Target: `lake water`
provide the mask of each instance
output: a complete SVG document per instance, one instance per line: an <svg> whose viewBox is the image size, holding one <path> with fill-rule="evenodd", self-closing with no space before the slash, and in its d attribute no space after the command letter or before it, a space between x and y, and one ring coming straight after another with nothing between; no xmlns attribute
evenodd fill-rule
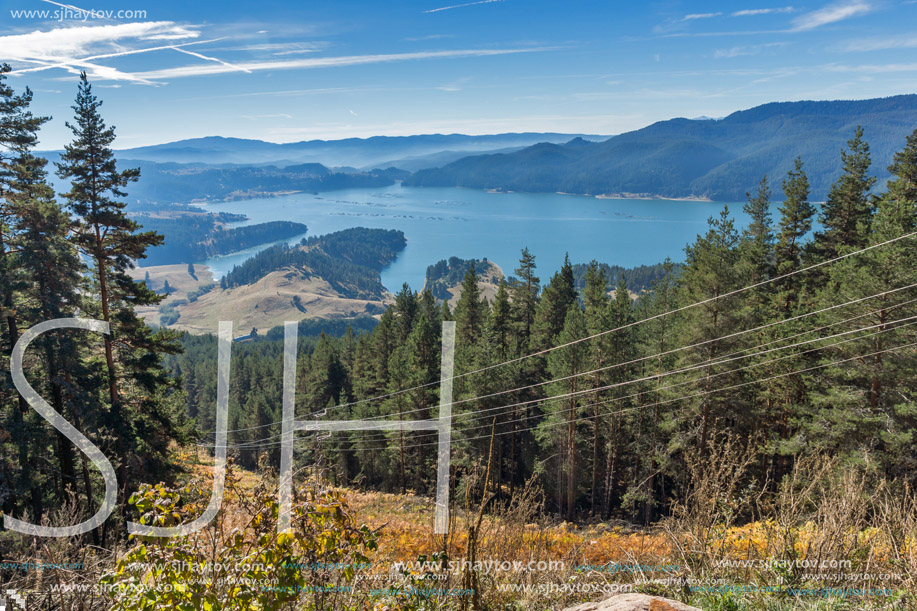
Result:
<svg viewBox="0 0 917 611"><path fill-rule="evenodd" d="M299 193L280 197L208 204L206 210L244 213L250 219L238 225L287 220L307 224L309 237L358 226L402 230L408 239L406 248L382 274L383 284L390 290L398 290L405 281L415 290L422 288L427 266L450 257L489 259L511 276L524 246L535 255L539 275L544 283L561 266L566 252L573 263L597 261L629 267L660 262L669 256L674 261L684 260L684 247L707 229L707 218L722 211L723 203L659 200L607 199L561 194L497 193L457 188L404 188L397 184L386 188L352 189L317 194ZM203 261L218 278L268 245L264 245L248 250ZM728 204L739 229L748 221L739 204ZM288 241L298 243L302 235Z"/></svg>

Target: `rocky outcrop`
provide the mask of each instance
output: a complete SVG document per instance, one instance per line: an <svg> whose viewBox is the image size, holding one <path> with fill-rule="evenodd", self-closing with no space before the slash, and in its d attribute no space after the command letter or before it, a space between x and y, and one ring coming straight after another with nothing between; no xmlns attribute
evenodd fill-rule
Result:
<svg viewBox="0 0 917 611"><path fill-rule="evenodd" d="M565 609L564 611L702 611L701 609L672 600L656 596L651 596L643 594L621 594L613 596L602 601L585 603Z"/></svg>

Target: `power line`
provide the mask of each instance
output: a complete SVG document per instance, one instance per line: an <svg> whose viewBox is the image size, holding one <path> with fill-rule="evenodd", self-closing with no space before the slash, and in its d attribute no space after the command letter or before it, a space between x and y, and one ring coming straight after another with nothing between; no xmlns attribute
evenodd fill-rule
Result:
<svg viewBox="0 0 917 611"><path fill-rule="evenodd" d="M617 383L549 397L543 397L516 403L456 414L453 418L472 417L479 420L480 414L491 413L495 416L514 408L599 392L642 382L646 382L699 369L716 366L739 359L750 358L782 350L790 349L814 342L819 342L897 323L914 320L917 316L913 316L842 332L829 336L811 339L742 356L745 352L790 339L792 336L750 347L725 355L716 360L707 360L679 368L635 379ZM712 377L733 373L799 355L790 355L767 361L745 366L737 369L715 374ZM898 329L909 325L897 325L876 333L843 341L821 348L830 348L841 344ZM237 446L275 440L278 435L235 445ZM838 324L877 313L873 311L842 321ZM681 383L664 387L656 390L663 390L685 384ZM898 304L884 309L887 311L903 305ZM398 416L408 412L391 414L390 416ZM798 334L803 335L819 330L819 329ZM630 398L643 392L618 399ZM375 434L384 436L384 433L376 432ZM827 328L834 325L828 325L821 328Z"/></svg>
<svg viewBox="0 0 917 611"><path fill-rule="evenodd" d="M714 361L707 361L641 378L554 396L494 407L476 411L456 414L453 419L470 417L472 421L497 416L514 408L539 403L543 403L582 396L642 382L655 380L699 369L721 365L732 361L760 356L782 350L792 349L807 344L824 341L876 328L888 327L878 332L844 340L818 349L826 349L899 329L911 325L917 318L913 316L842 332L834 335L811 339L742 356L735 356L761 346L754 346L731 354ZM791 354L759 363L755 363L723 372L712 374L710 378L736 373L755 367L759 367L790 358L801 356L797 354ZM255 440L232 445L237 448L256 447L268 447L279 436L275 435L259 440ZM684 382L608 400L600 403L623 400L651 392L658 392L695 382L690 380ZM519 419L513 419L500 424L507 424ZM537 415L520 418L523 420L538 416ZM870 312L853 318L861 317L875 312ZM475 428L484 428L490 425L483 425ZM374 432L383 437L384 433ZM762 345L768 345L776 342L770 342ZM487 412L489 416L481 416ZM909 324L896 324L905 322Z"/></svg>
<svg viewBox="0 0 917 611"><path fill-rule="evenodd" d="M452 380L458 379L484 372L503 366L546 354L550 352L635 326L673 314L722 299L802 273L905 239L915 236L917 232L912 232L895 238L857 250L796 270L704 300L690 304L636 321L624 325L526 355L453 376ZM339 409L373 401L380 400L408 392L441 384L442 380L403 389L374 397L337 405L332 409Z"/></svg>
<svg viewBox="0 0 917 611"><path fill-rule="evenodd" d="M751 354L695 364L687 367L610 385L547 397L509 405L456 414L453 418L470 417L472 421L500 415L512 408L533 404L577 397L638 383L651 381L700 369L717 366L736 360L755 357L781 350L796 348L809 343L823 341L902 322L908 323L902 324L858 337L848 339L825 346L820 346L812 349L829 349L847 343L864 339L909 326L917 321L917 315L857 329L847 331L830 336L808 340L786 346L774 348ZM741 372L749 369L800 356L800 354L791 354L770 360L712 374L708 379ZM683 382L615 398L614 400L622 400L694 383L694 379ZM480 415L490 413L487 417Z"/></svg>
<svg viewBox="0 0 917 611"><path fill-rule="evenodd" d="M611 414L599 414L599 418L610 415L616 415L638 410L647 407L665 404L736 389L781 378L826 368L863 358L867 358L904 349L917 347L917 342L905 345L851 357L799 370L784 373L765 378L707 391L702 391L694 394L641 405L623 409ZM496 436L519 433L537 429L541 426L547 427L568 425L571 421L561 421L554 424L541 425L496 433ZM490 438L490 434L461 439L461 441L471 441ZM593 415L574 419L576 423L595 420L597 416ZM432 445L429 443L421 443L404 446L404 449ZM612 399L585 406L590 407L606 404L616 399ZM341 451L350 451L351 449L337 449ZM489 428L489 426L476 428Z"/></svg>
<svg viewBox="0 0 917 611"><path fill-rule="evenodd" d="M589 375L635 364L647 360L654 359L721 341L803 319L812 316L872 299L883 297L905 290L917 287L916 283L906 286L893 289L872 295L829 306L810 312L725 335L631 360L584 372L488 394L454 401L453 406L520 391L526 390L577 377ZM423 412L423 408L390 413L389 414L367 417L362 420L375 420ZM784 341L804 334L811 333L867 315L867 313L812 330L801 332L797 335L773 341ZM231 430L227 432L243 432L276 426L279 422ZM316 416L330 409L341 408L361 403L357 401L327 408L304 415L308 416ZM388 394L388 396L423 388L423 385ZM367 399L361 401L370 401L375 399ZM752 346L744 350L754 349Z"/></svg>
<svg viewBox="0 0 917 611"><path fill-rule="evenodd" d="M917 287L917 283L905 287L881 293L868 297L854 300L841 304L824 308L809 313L770 323L754 328L737 332L730 334L624 362L613 364L608 366L515 388L452 402L453 406L520 391L606 371L635 364L647 360L658 358L724 340L798 320L805 317L823 313L830 310L894 293L898 291ZM743 349L739 353L752 349L779 342L841 324L876 312L863 314L811 330L803 331L795 335L777 339L771 342ZM406 415L426 411L420 408L364 418L362 420L374 420ZM904 303L911 303L917 300L911 300ZM891 309L886 306L885 310Z"/></svg>

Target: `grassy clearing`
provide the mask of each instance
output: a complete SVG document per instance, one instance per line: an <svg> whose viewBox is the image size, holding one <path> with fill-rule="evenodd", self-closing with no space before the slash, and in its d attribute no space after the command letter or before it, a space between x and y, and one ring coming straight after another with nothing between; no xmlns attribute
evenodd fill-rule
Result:
<svg viewBox="0 0 917 611"><path fill-rule="evenodd" d="M533 609L553 611L622 590L670 597L710 611L809 611L917 608L917 504L913 491L866 487L866 478L825 458L800 465L767 500L768 516L745 522L739 496L730 496L730 468L711 460L706 473L697 473L695 493L667 519L646 530L608 521L573 525L544 514L541 494L533 485L512 493L489 490L481 474L455 496L449 537L432 535L433 502L430 498L327 487L307 474L299 474L293 534L277 535L276 474L230 469L226 496L219 516L194 536L164 540L132 538L124 548L103 550L62 540L38 542L24 538L10 542L23 556L53 564L82 563L81 568L23 572L9 586L31 594L30 602L59 609L324 609L332 610ZM211 475L209 460L194 452L177 454L186 469L185 481L175 488L151 485L134 498L133 506L147 523L168 525L191 520L207 505ZM143 595L125 594L125 587L140 588ZM225 564L217 573L207 567Z"/></svg>

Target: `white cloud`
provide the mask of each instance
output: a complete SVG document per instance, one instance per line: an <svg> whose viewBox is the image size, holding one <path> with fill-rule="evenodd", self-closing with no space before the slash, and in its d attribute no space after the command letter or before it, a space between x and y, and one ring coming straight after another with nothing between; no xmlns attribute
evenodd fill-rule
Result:
<svg viewBox="0 0 917 611"><path fill-rule="evenodd" d="M138 49L125 49L126 43L156 40L177 40L199 37L199 31L167 21L93 26L61 27L46 31L34 31L30 33L0 36L0 59L15 64L37 64L37 67L20 69L15 72L22 73L58 68L75 74L84 69L92 78L104 80L119 80L150 84L149 80L96 63L96 60L152 51L184 45ZM94 55L86 57L86 54L94 51ZM109 49L113 52L100 52Z"/></svg>
<svg viewBox="0 0 917 611"><path fill-rule="evenodd" d="M869 51L917 47L917 36L901 36L897 37L890 37L863 39L851 41L844 46L842 50L849 51Z"/></svg>
<svg viewBox="0 0 917 611"><path fill-rule="evenodd" d="M195 38L199 36L199 32L169 21L158 21L96 26L61 27L48 31L36 31L24 34L0 36L0 56L7 60L42 59L52 60L84 54L99 44L113 44L127 39L156 40L166 37L170 39L180 39Z"/></svg>
<svg viewBox="0 0 917 611"><path fill-rule="evenodd" d="M196 28L167 21L157 21L93 26L59 27L50 30L0 36L0 60L14 64L16 74L59 69L75 74L85 70L93 80L156 84L165 79L231 73L271 70L305 69L446 58L495 56L549 50L545 47L505 49L473 49L330 57L253 60L229 62L214 56L212 50L197 53L184 47L223 40L219 38L144 47L142 43L157 40L197 39L201 34ZM172 50L208 62L136 72L123 71L113 67L99 64L99 60L163 50ZM257 44L245 50L274 51L274 56L315 51L321 44L304 43Z"/></svg>
<svg viewBox="0 0 917 611"><path fill-rule="evenodd" d="M464 85L471 81L470 77L463 77L436 87L436 89L443 91L452 92L463 90L462 89Z"/></svg>
<svg viewBox="0 0 917 611"><path fill-rule="evenodd" d="M716 12L712 13L701 13L691 14L685 15L682 19L682 21L689 21L694 20L711 18L716 17L722 15L722 12Z"/></svg>
<svg viewBox="0 0 917 611"><path fill-rule="evenodd" d="M830 5L800 16L793 21L794 31L805 31L867 13L872 10L872 6L865 2L861 1L854 1L841 4Z"/></svg>
<svg viewBox="0 0 917 611"><path fill-rule="evenodd" d="M830 64L822 67L823 70L835 72L863 72L868 74L881 73L917 72L917 63L892 63L890 64L849 65L835 64Z"/></svg>
<svg viewBox="0 0 917 611"><path fill-rule="evenodd" d="M225 46L210 48L208 52L226 51L235 52L245 52L267 54L278 56L311 53L317 52L329 46L329 43L322 41L292 41L290 42L267 43L245 44L233 44Z"/></svg>
<svg viewBox="0 0 917 611"><path fill-rule="evenodd" d="M746 9L733 12L730 16L734 17L747 16L752 16L777 13L786 13L793 12L794 8L791 6L785 6L787 7L755 9Z"/></svg>
<svg viewBox="0 0 917 611"><path fill-rule="evenodd" d="M454 34L430 34L425 36L410 37L403 39L406 41L413 42L433 40L449 38L454 38Z"/></svg>
<svg viewBox="0 0 917 611"><path fill-rule="evenodd" d="M785 46L785 42L776 42L757 45L739 46L733 47L729 49L719 49L714 52L714 58L731 58L735 57L757 55L770 48Z"/></svg>

